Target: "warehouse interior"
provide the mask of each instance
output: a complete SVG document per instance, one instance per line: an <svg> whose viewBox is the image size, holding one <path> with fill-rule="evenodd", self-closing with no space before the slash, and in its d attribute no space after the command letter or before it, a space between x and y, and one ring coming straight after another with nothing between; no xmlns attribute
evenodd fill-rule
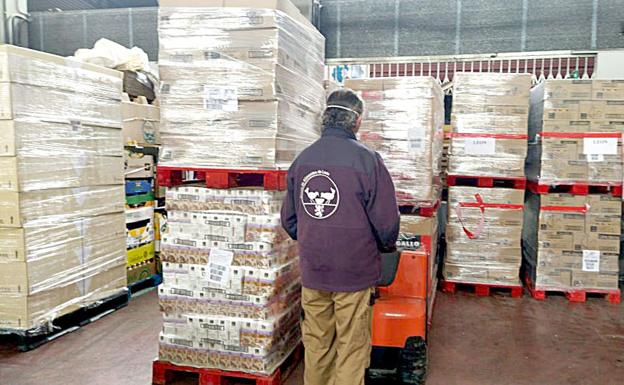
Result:
<svg viewBox="0 0 624 385"><path fill-rule="evenodd" d="M321 385L308 380L314 363L305 359L312 349L306 288L337 294L354 291L312 288L310 250L324 250L336 241L337 254L322 256L326 283L334 261L349 280L364 262L340 260L365 244L348 238L358 225L367 228L379 248L370 256L380 270L369 300L368 358L365 385L439 385L620 384L624 375L624 221L624 0L378 0L0 0L0 385L146 384L167 385ZM379 158L392 183L392 210L401 220L392 248L383 247L373 213L357 224L337 225L350 198L346 184L335 177L357 160L341 161L337 173L314 166L300 182L295 175L298 156L324 140L331 108L355 115L353 139ZM363 104L363 111L326 98L349 89ZM295 206L295 237L289 232L288 201ZM303 224L328 232L331 240L301 230ZM383 199L364 200L364 211Z"/></svg>

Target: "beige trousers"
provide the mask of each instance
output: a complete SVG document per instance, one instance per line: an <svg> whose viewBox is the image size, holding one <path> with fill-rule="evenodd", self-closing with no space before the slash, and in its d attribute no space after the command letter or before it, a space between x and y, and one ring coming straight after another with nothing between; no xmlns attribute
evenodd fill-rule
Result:
<svg viewBox="0 0 624 385"><path fill-rule="evenodd" d="M302 293L302 303L304 311L304 319L302 323L303 341L305 349L305 364L304 385L364 385L365 370L370 365L371 343L372 311L370 300L374 289L368 289L354 293L326 292L303 288Z"/></svg>

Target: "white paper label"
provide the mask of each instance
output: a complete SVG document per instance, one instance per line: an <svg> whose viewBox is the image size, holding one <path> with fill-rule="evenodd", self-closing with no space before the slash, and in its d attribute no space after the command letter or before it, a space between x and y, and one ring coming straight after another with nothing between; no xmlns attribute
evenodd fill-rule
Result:
<svg viewBox="0 0 624 385"><path fill-rule="evenodd" d="M424 148L424 140L422 139L409 139L408 142L408 151L411 152L418 151L422 151Z"/></svg>
<svg viewBox="0 0 624 385"><path fill-rule="evenodd" d="M210 249L208 269L208 281L221 287L225 287L229 284L230 268L232 264L234 253L230 251L219 249L214 249Z"/></svg>
<svg viewBox="0 0 624 385"><path fill-rule="evenodd" d="M600 264L600 250L583 250L582 269L583 271L592 272L599 272Z"/></svg>
<svg viewBox="0 0 624 385"><path fill-rule="evenodd" d="M618 155L618 138L584 138L584 153L587 154Z"/></svg>
<svg viewBox="0 0 624 385"><path fill-rule="evenodd" d="M492 155L496 154L496 138L465 138L465 153L468 155Z"/></svg>
<svg viewBox="0 0 624 385"><path fill-rule="evenodd" d="M604 160L604 155L602 154L586 154L587 160L589 162L603 162Z"/></svg>
<svg viewBox="0 0 624 385"><path fill-rule="evenodd" d="M219 110L229 112L238 111L238 91L237 87L217 86L204 85L204 108L211 110Z"/></svg>

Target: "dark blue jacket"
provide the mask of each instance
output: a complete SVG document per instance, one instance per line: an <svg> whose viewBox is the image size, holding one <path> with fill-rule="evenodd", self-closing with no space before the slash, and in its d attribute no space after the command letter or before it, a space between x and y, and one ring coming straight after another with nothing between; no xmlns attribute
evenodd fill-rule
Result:
<svg viewBox="0 0 624 385"><path fill-rule="evenodd" d="M303 287L326 291L352 292L374 287L379 278L381 269L380 251L394 248L399 233L399 216L394 186L388 171L379 155L358 142L354 134L342 128L327 127L320 139L303 151L291 165L288 175L288 192L281 211L282 225L292 238L298 240Z"/></svg>

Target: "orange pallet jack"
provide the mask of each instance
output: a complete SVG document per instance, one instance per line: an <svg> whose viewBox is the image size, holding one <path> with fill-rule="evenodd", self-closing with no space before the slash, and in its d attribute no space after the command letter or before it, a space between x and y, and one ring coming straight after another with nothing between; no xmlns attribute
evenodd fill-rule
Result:
<svg viewBox="0 0 624 385"><path fill-rule="evenodd" d="M367 384L425 384L427 361L427 334L429 329L436 284L436 256L431 254L431 239L427 239L429 246L417 251L405 251L382 255L382 277L377 289L373 310L373 324L371 365L367 374Z"/></svg>

